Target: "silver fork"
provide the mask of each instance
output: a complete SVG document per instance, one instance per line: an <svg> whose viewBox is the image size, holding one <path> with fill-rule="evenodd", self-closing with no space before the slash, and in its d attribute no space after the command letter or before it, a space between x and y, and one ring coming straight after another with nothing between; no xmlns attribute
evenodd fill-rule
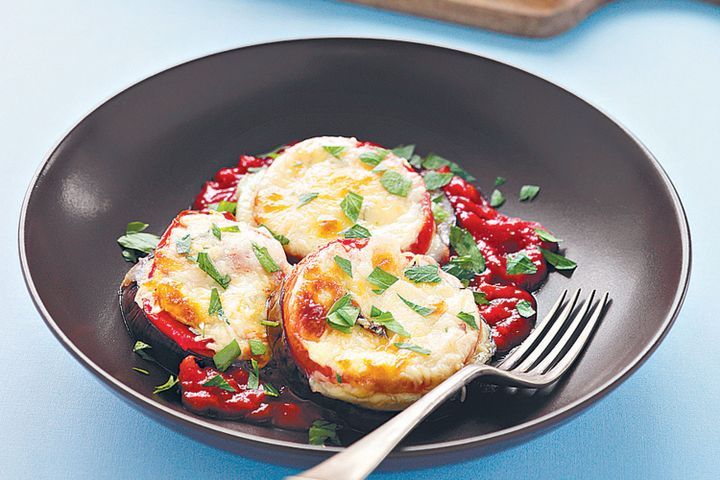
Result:
<svg viewBox="0 0 720 480"><path fill-rule="evenodd" d="M595 293L594 289L579 310L573 314L580 292L576 290L561 313L553 320L563 303L569 291L565 290L543 320L520 346L495 366L485 365L467 365L447 379L403 411L344 450L312 468L295 476L286 477L286 480L360 480L367 477L409 432L434 410L469 382L482 377L484 382L500 385L538 389L549 386L561 378L573 364L588 341L603 312L608 299L606 292L591 312ZM589 314L589 318L583 325L583 321ZM560 338L554 341L562 331Z"/></svg>

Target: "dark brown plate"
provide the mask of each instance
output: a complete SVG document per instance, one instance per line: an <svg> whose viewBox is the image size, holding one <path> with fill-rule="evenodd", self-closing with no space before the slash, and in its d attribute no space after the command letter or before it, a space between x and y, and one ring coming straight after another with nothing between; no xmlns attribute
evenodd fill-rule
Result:
<svg viewBox="0 0 720 480"><path fill-rule="evenodd" d="M308 464L332 449L306 445L306 434L241 423L206 419L186 412L174 396L152 396L152 388L167 378L157 367L149 378L131 371L131 366L145 366L131 351L131 340L124 328L117 305L117 286L128 268L115 241L130 220L146 221L157 234L197 193L203 181L221 167L235 163L238 154L264 152L278 144L321 134L354 136L387 145L416 142L421 153L435 151L461 164L479 178L479 185L489 191L497 174L508 178L504 212L541 222L566 241L567 255L580 263L572 277L553 274L538 295L541 316L564 287L609 290L613 303L578 366L557 387L537 393L475 392L457 413L416 429L390 459L391 466L417 466L476 456L540 432L577 413L613 389L646 359L669 330L682 302L690 271L690 238L684 212L672 184L649 152L622 127L576 96L524 71L478 56L426 45L367 39L314 39L259 45L205 57L160 73L122 92L91 113L66 136L41 167L27 194L20 223L20 257L29 292L51 330L76 358L126 400L172 427L220 447L274 462ZM519 203L516 193L525 182L541 185L541 193L532 203Z"/></svg>

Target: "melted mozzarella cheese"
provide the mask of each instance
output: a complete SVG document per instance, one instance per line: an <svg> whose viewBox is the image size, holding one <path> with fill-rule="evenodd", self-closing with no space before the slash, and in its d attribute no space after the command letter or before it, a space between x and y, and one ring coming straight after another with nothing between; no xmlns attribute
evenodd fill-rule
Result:
<svg viewBox="0 0 720 480"><path fill-rule="evenodd" d="M259 340L265 343L267 354L253 356L264 365L269 358L269 347L266 329L260 322L266 319L266 304L269 294L278 287L283 276L290 268L281 245L266 231L233 221L216 212L187 212L178 216L165 236L166 240L156 249L151 267L140 270L136 302L142 307L146 303L152 306L152 313L166 311L198 335L198 340L210 339L209 348L218 351L236 339L242 351L241 358L246 359L251 357L249 340ZM225 289L198 265L197 258L199 252L206 252L220 275L229 277L230 281ZM271 274L265 270L255 252L254 246L267 249L267 253L280 270ZM209 313L213 288L218 291L223 314ZM189 252L183 253L182 244L189 240ZM214 226L220 229L220 239L213 231Z"/></svg>
<svg viewBox="0 0 720 480"><path fill-rule="evenodd" d="M415 243L427 220L432 221L428 214L428 195L422 178L410 168L405 160L384 149L359 143L355 138L334 137L319 137L306 140L290 147L277 157L254 186L242 185L238 198L254 197L253 213L256 224L264 224L274 232L288 237L290 241L285 247L287 254L302 258L318 247L343 236L342 231L357 223L368 229L374 237L384 237L386 241L396 243L400 249L406 250ZM348 219L340 204L350 191L364 197L357 222ZM384 175L398 175L409 184L406 196L391 193L380 183ZM383 158L377 166L361 161L377 154ZM302 197L315 197L303 204Z"/></svg>
<svg viewBox="0 0 720 480"><path fill-rule="evenodd" d="M402 253L395 247L373 238L364 248L349 247L341 242L333 242L298 264L288 283L284 299L285 327L291 349L297 358L308 358L309 362L300 365L308 375L311 389L326 396L376 409L391 410L403 408L470 362L485 362L495 353L489 328L480 316L471 291L463 288L458 279L438 269L440 283L414 283L403 274L410 266L437 265L433 259L427 256ZM348 335L326 324L325 315L335 301L347 293L351 294L353 304L360 309L361 318ZM386 336L362 327L361 323L370 320L373 307L392 314L394 318L411 336L405 337L385 328ZM379 288L367 279L377 265L398 279L381 294L374 291ZM317 305L324 318L314 320L322 322L324 329L318 337L318 327L306 328L307 305ZM350 260L352 267L352 279L336 265L335 255ZM430 350L427 355L396 347L396 343L407 343ZM461 312L472 314L479 329L473 329L457 316ZM434 311L423 316L405 303L403 299Z"/></svg>

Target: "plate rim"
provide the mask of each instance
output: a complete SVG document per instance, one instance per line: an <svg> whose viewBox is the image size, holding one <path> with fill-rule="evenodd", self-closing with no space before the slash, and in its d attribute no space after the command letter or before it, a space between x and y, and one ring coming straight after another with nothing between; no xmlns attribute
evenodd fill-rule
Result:
<svg viewBox="0 0 720 480"><path fill-rule="evenodd" d="M614 124L638 146L658 175L670 198L679 227L682 251L680 278L670 309L660 328L636 357L608 381L582 397L559 409L532 420L493 432L456 440L401 447L391 453L390 458L405 458L426 454L440 454L472 449L496 444L501 445L516 441L529 434L539 431L546 431L588 408L614 390L628 378L654 353L669 331L679 314L687 294L692 267L692 244L688 217L677 190L666 171L649 149L624 125L606 111L567 88L515 65L469 51L440 45L383 37L332 36L298 38L253 44L228 49L190 59L142 78L106 98L75 122L49 150L33 175L23 199L18 225L18 250L23 278L34 305L48 328L68 352L82 365L125 400L129 400L146 415L161 414L164 421L180 421L186 426L213 436L218 434L247 443L279 447L301 454L328 454L341 451L347 447L312 445L290 441L273 439L224 427L187 412L174 410L132 389L100 367L79 349L64 333L47 310L36 288L28 265L25 237L28 207L39 180L62 144L85 120L111 101L139 85L189 64L233 52L288 44L317 43L386 43L441 50L448 54L475 57L512 70L558 89L584 103Z"/></svg>

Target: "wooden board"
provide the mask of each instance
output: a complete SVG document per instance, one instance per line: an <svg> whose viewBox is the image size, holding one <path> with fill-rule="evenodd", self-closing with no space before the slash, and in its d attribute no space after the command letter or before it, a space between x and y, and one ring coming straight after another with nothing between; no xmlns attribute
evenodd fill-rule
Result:
<svg viewBox="0 0 720 480"><path fill-rule="evenodd" d="M404 12L426 17L449 21L517 35L536 37L547 37L559 34L575 26L596 9L613 0L348 0L352 2ZM709 0L717 4L720 0Z"/></svg>

